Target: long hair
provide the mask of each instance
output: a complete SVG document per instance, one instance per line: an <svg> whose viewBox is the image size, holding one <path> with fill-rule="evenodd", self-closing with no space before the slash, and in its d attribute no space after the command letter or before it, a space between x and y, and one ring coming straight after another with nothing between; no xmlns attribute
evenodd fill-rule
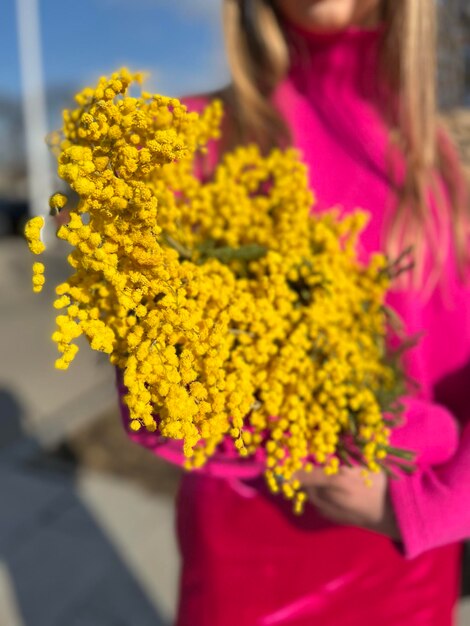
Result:
<svg viewBox="0 0 470 626"><path fill-rule="evenodd" d="M412 242L415 256L414 285L419 285L423 279L425 250L430 250L435 259L436 277L443 263L445 250L439 244L443 215L431 215L430 191L442 208L445 193L450 209L450 220L459 269L462 275L468 260L468 206L464 178L455 149L446 134L437 125L436 80L436 13L435 0L383 0L382 7L385 32L381 48L380 66L383 78L394 96L391 100L399 104L384 113L390 128L390 144L398 146L406 164L406 173L398 188L398 201L386 234L386 251L394 258ZM224 0L224 20L225 37L232 82L222 95L230 112L230 144L255 141L265 150L290 140L289 130L270 100L276 86L287 73L289 65L289 51L280 20L272 0ZM444 181L444 190L438 185L438 180Z"/></svg>

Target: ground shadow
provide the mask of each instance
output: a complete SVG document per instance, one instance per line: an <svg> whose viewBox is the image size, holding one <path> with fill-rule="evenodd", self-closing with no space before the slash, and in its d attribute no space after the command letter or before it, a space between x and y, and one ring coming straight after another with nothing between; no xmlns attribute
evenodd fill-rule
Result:
<svg viewBox="0 0 470 626"><path fill-rule="evenodd" d="M0 491L2 500L0 514L0 559L11 583L23 626L164 626L168 624L149 599L113 545L78 496L76 489L75 475L77 467L73 453L64 444L53 453L45 453L36 441L26 435L22 427L23 410L12 391L0 388Z"/></svg>

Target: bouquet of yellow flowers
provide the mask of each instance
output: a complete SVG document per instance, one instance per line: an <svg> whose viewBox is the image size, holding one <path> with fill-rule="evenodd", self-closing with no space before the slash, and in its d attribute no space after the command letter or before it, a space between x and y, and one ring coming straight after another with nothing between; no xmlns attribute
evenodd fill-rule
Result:
<svg viewBox="0 0 470 626"><path fill-rule="evenodd" d="M141 92L136 98L129 95L129 85L142 79L124 69L76 95L77 108L65 111L63 132L54 134L51 144L58 157L58 173L79 198L69 209L70 219L56 233L73 247L67 259L74 273L56 288L57 329L53 336L61 355L55 366L66 370L79 348L72 341L84 333L93 349L109 354L110 361L122 370L132 430L146 429L183 442L188 467L201 467L223 441L231 440L235 452L244 458L262 450L269 487L294 501L294 509L301 512L305 496L295 474L319 465L331 474L342 464L358 464L373 472L399 462L400 452L389 447L390 431L400 416L399 398L404 389L404 377L396 357L386 346L391 324L384 300L397 264L390 264L382 254L374 254L365 265L357 259L356 242L368 218L363 211L341 217L336 210L312 216L313 197L308 188L305 167L294 150L275 150L263 157L256 146L241 147L225 155L206 181L195 173L210 140L218 138L222 112L221 103L213 101L200 116L190 112L176 99ZM41 253L44 247L40 240L41 218L32 218L25 231L33 253ZM33 289L39 292L44 282L44 265L33 264ZM60 211L69 200L60 193L50 199L51 212Z"/></svg>

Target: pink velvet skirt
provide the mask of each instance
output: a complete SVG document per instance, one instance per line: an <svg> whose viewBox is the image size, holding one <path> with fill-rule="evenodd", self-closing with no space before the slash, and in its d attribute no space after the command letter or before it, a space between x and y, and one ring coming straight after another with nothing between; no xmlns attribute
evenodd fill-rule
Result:
<svg viewBox="0 0 470 626"><path fill-rule="evenodd" d="M329 524L310 507L300 518L290 513L290 505L270 495L261 480L246 482L209 477L201 474L186 474L182 481L177 503L177 526L182 565L177 626L449 626L454 623L454 610L458 598L461 546L453 545L431 551L413 560L407 560L393 541L372 532Z"/></svg>

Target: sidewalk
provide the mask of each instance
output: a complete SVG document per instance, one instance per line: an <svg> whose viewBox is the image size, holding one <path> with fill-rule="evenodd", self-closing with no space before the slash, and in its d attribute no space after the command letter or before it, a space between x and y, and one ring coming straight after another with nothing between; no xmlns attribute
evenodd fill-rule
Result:
<svg viewBox="0 0 470 626"><path fill-rule="evenodd" d="M0 453L0 492L2 496L2 512L0 516L0 624L6 626L169 626L174 613L178 563L173 533L173 504L170 498L153 497L130 481L112 478L90 471L71 472L65 465L45 463L41 451L30 446L29 454L13 462Z"/></svg>
<svg viewBox="0 0 470 626"><path fill-rule="evenodd" d="M65 251L62 246L46 255L46 285L42 293L34 294L30 286L31 264L35 259L20 238L0 239L0 351L0 393L5 392L18 405L23 429L36 439L48 444L58 443L65 433L86 422L110 407L115 401L112 370L103 355L91 351L83 342L79 343L81 350L67 372L54 370L54 362L58 355L54 344L50 338L55 328L54 320L57 312L52 306L54 298L54 286L70 273L64 261Z"/></svg>

